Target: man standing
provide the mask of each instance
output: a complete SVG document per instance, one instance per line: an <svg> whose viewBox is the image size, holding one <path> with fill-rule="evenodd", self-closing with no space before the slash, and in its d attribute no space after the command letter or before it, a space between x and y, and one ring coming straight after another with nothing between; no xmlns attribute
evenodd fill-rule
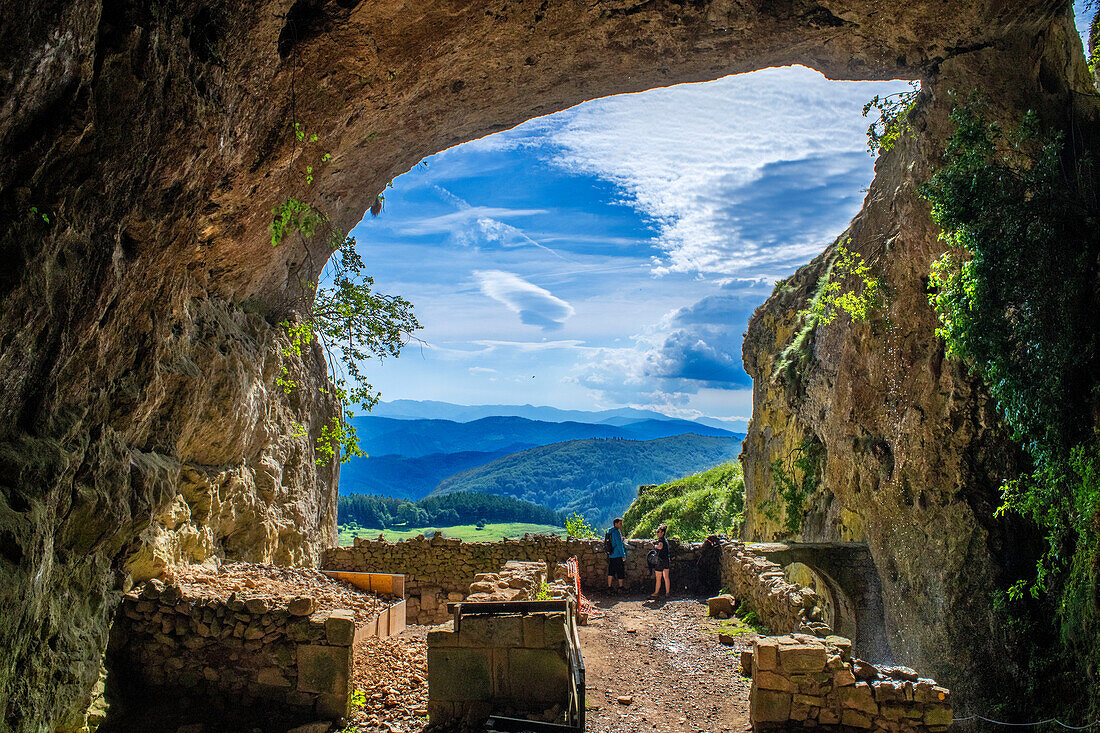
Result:
<svg viewBox="0 0 1100 733"><path fill-rule="evenodd" d="M613 588L612 583L614 578L618 579L618 592L622 594L624 585L626 548L622 533L623 518L615 518L612 526L605 535L604 549L608 554L608 591L612 592Z"/></svg>

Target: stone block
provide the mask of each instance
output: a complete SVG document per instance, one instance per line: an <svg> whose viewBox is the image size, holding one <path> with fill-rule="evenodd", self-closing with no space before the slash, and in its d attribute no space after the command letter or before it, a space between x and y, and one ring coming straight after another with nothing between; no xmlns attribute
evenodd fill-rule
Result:
<svg viewBox="0 0 1100 733"><path fill-rule="evenodd" d="M951 707L947 706L935 706L926 710L923 717L924 724L928 726L951 726L953 716Z"/></svg>
<svg viewBox="0 0 1100 733"><path fill-rule="evenodd" d="M779 648L779 667L786 672L795 673L814 673L823 671L827 660L825 646L819 643L794 643L792 644L781 644Z"/></svg>
<svg viewBox="0 0 1100 733"><path fill-rule="evenodd" d="M462 646L462 640L452 630L442 630L438 631L430 631L427 635L427 642L429 649L434 648L449 648Z"/></svg>
<svg viewBox="0 0 1100 733"><path fill-rule="evenodd" d="M350 702L348 693L346 691L343 695L335 694L324 694L318 695L315 705L315 713L320 718L344 718L348 716L350 712Z"/></svg>
<svg viewBox="0 0 1100 733"><path fill-rule="evenodd" d="M846 709L841 712L841 724L846 727L864 729L869 729L873 726L871 717L858 711L850 709Z"/></svg>
<svg viewBox="0 0 1100 733"><path fill-rule="evenodd" d="M290 688L291 684L284 676L282 670L276 667L269 667L260 670L256 675L256 682L265 686L281 688Z"/></svg>
<svg viewBox="0 0 1100 733"><path fill-rule="evenodd" d="M572 682L566 659L558 652L546 649L508 649L507 653L508 661L508 682L507 695L511 700L538 703L560 703L564 706L567 703Z"/></svg>
<svg viewBox="0 0 1100 733"><path fill-rule="evenodd" d="M818 722L823 725L835 725L839 723L840 719L840 715L839 711L829 708L822 708L818 714Z"/></svg>
<svg viewBox="0 0 1100 733"><path fill-rule="evenodd" d="M262 598L252 598L245 601L245 608L250 614L257 615L261 615L267 612L270 607L268 601Z"/></svg>
<svg viewBox="0 0 1100 733"><path fill-rule="evenodd" d="M429 719L430 723L436 725L446 724L454 719L455 704L448 700L429 700L427 707Z"/></svg>
<svg viewBox="0 0 1100 733"><path fill-rule="evenodd" d="M844 708L856 710L871 715L876 715L878 711L878 705L875 701L869 685L863 681L854 685L838 688L834 693Z"/></svg>
<svg viewBox="0 0 1100 733"><path fill-rule="evenodd" d="M775 671L778 667L778 650L779 646L775 638L767 637L761 637L756 642L754 646L754 658L757 670Z"/></svg>
<svg viewBox="0 0 1100 733"><path fill-rule="evenodd" d="M567 636L565 624L565 615L562 613L550 613L545 614L544 635L544 643L547 648L555 648L567 644Z"/></svg>
<svg viewBox="0 0 1100 733"><path fill-rule="evenodd" d="M429 700L448 701L490 700L492 695L491 651L483 649L459 648L428 648Z"/></svg>
<svg viewBox="0 0 1100 733"><path fill-rule="evenodd" d="M761 689L779 691L791 693L795 692L797 688L790 679L782 675L766 670L759 670L753 680L755 686Z"/></svg>
<svg viewBox="0 0 1100 733"><path fill-rule="evenodd" d="M523 646L530 648L542 648L546 646L544 631L546 619L544 614L533 613L523 617Z"/></svg>
<svg viewBox="0 0 1100 733"><path fill-rule="evenodd" d="M718 617L718 613L726 613L725 619L734 616L737 601L731 594L723 594L707 599L709 617Z"/></svg>
<svg viewBox="0 0 1100 733"><path fill-rule="evenodd" d="M291 616L300 617L310 616L315 610L315 600L311 597L300 596L291 600L288 605L288 611Z"/></svg>
<svg viewBox="0 0 1100 733"><path fill-rule="evenodd" d="M325 633L327 642L332 645L339 646L351 646L355 636L355 620L354 613L349 610L334 610L325 621Z"/></svg>
<svg viewBox="0 0 1100 733"><path fill-rule="evenodd" d="M839 687L854 685L856 681L854 676L850 668L842 668L833 674L832 682L834 686Z"/></svg>
<svg viewBox="0 0 1100 733"><path fill-rule="evenodd" d="M782 723L790 720L792 698L790 694L771 690L753 689L750 696L750 719L755 723Z"/></svg>
<svg viewBox="0 0 1100 733"><path fill-rule="evenodd" d="M741 674L745 677L751 677L753 673L753 652L750 650L741 650L740 655Z"/></svg>
<svg viewBox="0 0 1100 733"><path fill-rule="evenodd" d="M502 615L500 616L478 616L462 617L460 636L462 645L489 647L523 647L523 618L518 615Z"/></svg>
<svg viewBox="0 0 1100 733"><path fill-rule="evenodd" d="M822 707L825 703L824 697L801 694L795 694L793 697L793 702L811 707Z"/></svg>
<svg viewBox="0 0 1100 733"><path fill-rule="evenodd" d="M341 647L305 644L299 644L296 650L298 678L297 688L299 691L347 696L350 684L352 656L350 647Z"/></svg>

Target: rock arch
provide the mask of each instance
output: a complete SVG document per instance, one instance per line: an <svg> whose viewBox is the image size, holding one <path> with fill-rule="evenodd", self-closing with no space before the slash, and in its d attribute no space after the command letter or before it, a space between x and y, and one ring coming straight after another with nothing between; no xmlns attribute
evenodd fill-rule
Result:
<svg viewBox="0 0 1100 733"><path fill-rule="evenodd" d="M278 321L310 290L308 262L326 258L323 246L271 248L267 234L271 208L289 196L302 196L330 211L338 227L352 226L385 183L428 153L594 97L789 63L808 64L837 79L921 77L929 90L919 144L882 163L863 216L868 231L886 218L915 223L923 247L935 240L897 171L926 168L943 133L948 84L983 87L1012 111L1037 94L1047 110L1079 114L1069 90L1085 82L1065 6L1041 0L889 3L873 0L598 0L593 3L497 0L456 3L314 0L156 4L60 0L47 13L28 3L9 8L0 22L0 251L0 375L0 646L9 651L0 667L0 712L14 731L74 728L96 675L112 614L129 582L168 563L210 555L309 564L334 536L335 468L314 466L309 437L294 437L293 422L303 422L314 436L335 408L312 389L324 380L321 354L286 357ZM305 184L293 123L319 136L332 161L312 185ZM306 386L296 398L283 395L273 382L283 364ZM879 240L856 232L854 241L869 254ZM898 608L913 602L895 593ZM923 648L912 633L904 643Z"/></svg>
<svg viewBox="0 0 1100 733"><path fill-rule="evenodd" d="M815 588L826 600L828 620L835 633L853 640L853 653L875 663L895 661L886 633L881 586L873 558L866 544L845 542L825 543L790 542L786 543L762 543L749 545L753 552L785 567L802 566L811 573Z"/></svg>

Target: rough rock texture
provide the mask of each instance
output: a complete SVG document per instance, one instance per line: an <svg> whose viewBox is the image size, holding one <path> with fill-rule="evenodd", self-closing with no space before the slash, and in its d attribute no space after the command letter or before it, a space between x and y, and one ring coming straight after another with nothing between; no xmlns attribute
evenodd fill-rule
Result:
<svg viewBox="0 0 1100 733"><path fill-rule="evenodd" d="M330 212L337 227L350 228L387 181L430 152L593 97L788 63L807 63L834 77L859 79L970 74L984 58L983 79L1016 79L1038 49L1053 47L1042 34L1063 5L1042 0L968 2L859 0L599 0L587 3L538 0L469 0L463 3L258 0L253 2L55 0L11 5L0 19L0 351L0 644L8 652L0 666L0 706L7 726L22 731L77 727L84 698L94 683L112 615L131 578L152 574L165 563L219 554L244 560L310 563L333 537L334 468L316 469L311 445L334 408L316 393L325 373L318 349L287 364L301 388L289 397L276 387L285 341L278 323L303 308L328 246L290 241L272 249L267 232L272 207L294 195ZM293 122L320 136L316 150L295 143ZM323 150L334 154L309 186L302 175ZM1068 73L1064 65L1047 68L1042 83L1061 88Z"/></svg>
<svg viewBox="0 0 1100 733"><path fill-rule="evenodd" d="M975 48L926 70L912 134L880 158L863 211L851 222L849 249L861 253L883 285L887 302L867 322L853 325L845 315L791 347L803 326L797 312L807 305L836 251L835 244L778 288L752 318L744 345L744 363L754 382L754 415L743 449L747 498L746 540L771 540L783 535L781 506L772 481L771 461L787 456L805 439L824 448L818 478L798 539L811 542L856 541L868 543L881 580L889 642L898 660L927 671L953 689L968 707L1011 696L1019 679L1005 629L992 610L992 593L1034 570L1036 539L1019 521L994 518L1003 478L1014 475L1020 460L981 385L958 363L946 357L925 292L930 265L945 249L916 189L940 160L950 128L951 90L963 95L977 89L990 101L990 113L1010 124L1031 107L1049 124L1095 141L1098 137L1096 98L1069 18L1063 17L1038 37Z"/></svg>

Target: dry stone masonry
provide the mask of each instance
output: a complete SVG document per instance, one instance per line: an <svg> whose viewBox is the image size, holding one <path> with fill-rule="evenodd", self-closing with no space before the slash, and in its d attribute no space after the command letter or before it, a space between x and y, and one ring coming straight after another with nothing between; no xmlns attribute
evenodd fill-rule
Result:
<svg viewBox="0 0 1100 733"><path fill-rule="evenodd" d="M432 724L444 724L458 719L475 723L483 721L492 713L552 722L565 723L573 683L569 665L570 647L577 648L579 643L568 622L568 614L536 612L523 615L464 616L457 631L453 621L428 634L429 717Z"/></svg>
<svg viewBox="0 0 1100 733"><path fill-rule="evenodd" d="M824 600L813 590L788 581L781 566L755 554L739 541L730 541L722 545L721 561L721 575L723 584L735 598L745 602L771 631L782 633L800 632L822 637L833 633L824 615Z"/></svg>
<svg viewBox="0 0 1100 733"><path fill-rule="evenodd" d="M437 624L448 620L447 603L463 600L479 573L496 573L509 561L560 563L577 556L583 590L606 587L607 563L601 539L579 539L548 535L527 535L522 539L470 543L437 535L429 539L419 537L394 543L383 540L356 539L351 547L328 548L323 554L323 568L330 570L404 574L409 622L421 624ZM626 564L627 583L637 588L652 582L646 566L646 555L651 548L652 540L628 540ZM674 548L672 577L690 567L698 557L699 545L691 544Z"/></svg>
<svg viewBox="0 0 1100 733"><path fill-rule="evenodd" d="M802 634L762 638L755 641L750 660L742 664L751 672L750 715L754 731L761 733L805 728L854 731L862 730L889 733L940 733L947 730L952 721L952 709L949 690L905 667L878 668L851 656L851 642L844 637L830 636L824 639Z"/></svg>
<svg viewBox="0 0 1100 733"><path fill-rule="evenodd" d="M263 708L263 716L285 720L333 719L348 714L354 644L389 603L364 593L353 609L323 607L313 595L267 595L254 583L250 593L221 593L202 583L167 584L152 580L126 594L118 620L114 625L108 654L109 680L120 699L132 701L151 691L160 699L189 698L215 709ZM329 580L336 589L330 595L318 594L322 601L355 591Z"/></svg>

